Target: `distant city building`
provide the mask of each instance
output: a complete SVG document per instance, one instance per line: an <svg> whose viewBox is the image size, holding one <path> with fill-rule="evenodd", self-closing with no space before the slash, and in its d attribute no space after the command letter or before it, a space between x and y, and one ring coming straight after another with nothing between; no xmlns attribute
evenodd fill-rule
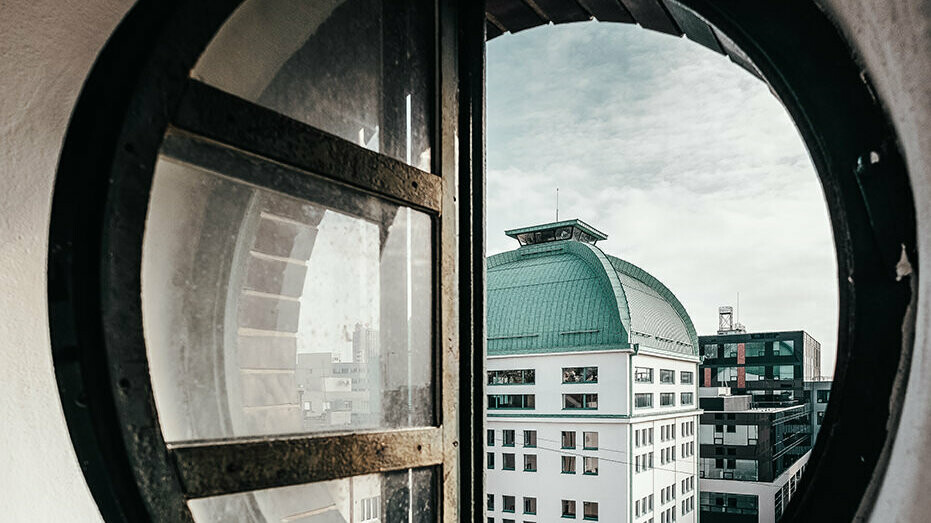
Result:
<svg viewBox="0 0 931 523"><path fill-rule="evenodd" d="M820 343L803 331L752 333L734 322L730 306L719 308L719 334L699 337L702 355L700 401L701 408L700 447L701 466L700 509L703 523L750 522L772 523L780 519L787 504L796 491L798 482L809 458L816 430L811 384L820 378Z"/></svg>
<svg viewBox="0 0 931 523"><path fill-rule="evenodd" d="M642 269L604 253L594 244L607 236L579 220L570 220L506 232L521 243L518 249L487 258L487 401L486 465L488 522L523 521L559 521L563 518L626 522L685 523L697 521L698 464L697 435L700 411L697 404L698 339L693 324L679 301L665 286Z"/></svg>
<svg viewBox="0 0 931 523"><path fill-rule="evenodd" d="M700 388L700 406L703 410L699 432L700 452L700 510L702 523L747 522L773 523L781 517L786 505L796 491L798 482L810 456L811 442L808 407L803 404L793 406L752 408L750 395L731 396L727 388L704 388Z"/></svg>
<svg viewBox="0 0 931 523"><path fill-rule="evenodd" d="M804 383L806 400L810 407L810 422L813 444L817 440L817 435L820 430L830 397L832 381L826 378L822 378L817 380L807 381Z"/></svg>
<svg viewBox="0 0 931 523"><path fill-rule="evenodd" d="M701 387L730 387L734 395L750 394L754 407L765 406L784 406L804 403L804 382L820 378L820 343L804 331L737 333L703 336L699 337L703 359L701 367Z"/></svg>

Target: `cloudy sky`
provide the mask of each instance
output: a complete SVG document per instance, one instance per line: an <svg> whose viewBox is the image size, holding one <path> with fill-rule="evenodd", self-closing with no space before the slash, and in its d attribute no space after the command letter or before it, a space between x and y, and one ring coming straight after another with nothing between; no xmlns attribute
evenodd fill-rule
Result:
<svg viewBox="0 0 931 523"><path fill-rule="evenodd" d="M716 332L718 305L734 305L740 292L740 320L751 330L806 330L822 343L822 373L833 375L837 322L837 290L833 238L820 184L803 143L786 111L763 83L726 59L692 42L623 24L582 23L539 28L494 39L487 47L488 252L492 254L517 247L516 242L502 234L505 229L552 221L555 217L555 190L559 187L560 219L579 218L608 234L609 239L599 244L605 251L640 266L665 283L685 305L700 335Z"/></svg>

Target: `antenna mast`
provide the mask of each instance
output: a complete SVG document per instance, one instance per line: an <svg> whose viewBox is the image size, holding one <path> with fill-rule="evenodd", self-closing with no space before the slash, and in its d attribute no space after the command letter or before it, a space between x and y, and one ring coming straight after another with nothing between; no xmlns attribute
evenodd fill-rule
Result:
<svg viewBox="0 0 931 523"><path fill-rule="evenodd" d="M556 220L558 223L559 219L559 189L557 186L556 191Z"/></svg>

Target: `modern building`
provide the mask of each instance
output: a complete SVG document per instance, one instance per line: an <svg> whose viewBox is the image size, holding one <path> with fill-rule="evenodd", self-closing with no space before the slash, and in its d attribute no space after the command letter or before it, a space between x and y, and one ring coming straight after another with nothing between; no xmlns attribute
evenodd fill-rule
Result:
<svg viewBox="0 0 931 523"><path fill-rule="evenodd" d="M739 323L728 329L729 307L722 307L719 311L719 334L699 337L703 359L701 367L701 387L729 387L735 395L750 395L754 407L767 406L784 406L804 403L805 382L820 378L820 343L804 331L769 332L747 333Z"/></svg>
<svg viewBox="0 0 931 523"><path fill-rule="evenodd" d="M487 522L532 521L557 521L563 518L607 521L665 523L697 521L698 487L697 431L699 411L697 401L698 339L691 320L672 292L644 270L605 253L594 244L607 236L577 219L508 231L508 235L520 241L520 248L487 258L487 370Z"/></svg>
<svg viewBox="0 0 931 523"><path fill-rule="evenodd" d="M816 430L809 383L820 378L820 343L804 331L766 332L749 332L736 320L732 307L720 307L717 334L699 337L702 355L700 405L704 411L699 432L702 482L700 510L703 521L712 523L747 521L771 523L778 520L792 495L810 454Z"/></svg>
<svg viewBox="0 0 931 523"><path fill-rule="evenodd" d="M798 482L810 456L811 442L808 409L804 404L780 407L752 407L750 395L731 395L728 388L704 388L700 389L699 403L702 410L699 432L700 456L700 508L703 523L774 522L781 517L785 506L796 491Z"/></svg>
<svg viewBox="0 0 931 523"><path fill-rule="evenodd" d="M813 444L817 439L817 435L820 430L830 397L831 389L833 383L832 380L825 378L804 382L805 392L805 397L810 409L810 422Z"/></svg>

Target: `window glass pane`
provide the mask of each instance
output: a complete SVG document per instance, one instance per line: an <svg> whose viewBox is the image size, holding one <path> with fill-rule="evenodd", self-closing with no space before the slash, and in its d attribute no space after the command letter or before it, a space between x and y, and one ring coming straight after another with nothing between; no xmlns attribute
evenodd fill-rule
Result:
<svg viewBox="0 0 931 523"><path fill-rule="evenodd" d="M598 432L583 432L583 447L586 449L597 449L599 440L598 436Z"/></svg>
<svg viewBox="0 0 931 523"><path fill-rule="evenodd" d="M537 434L535 430L524 430L524 447L537 447Z"/></svg>
<svg viewBox="0 0 931 523"><path fill-rule="evenodd" d="M689 371L681 371L680 374L680 380L682 384L692 384L693 382L693 372Z"/></svg>
<svg viewBox="0 0 931 523"><path fill-rule="evenodd" d="M537 456L533 454L524 454L524 471L535 471L537 468Z"/></svg>
<svg viewBox="0 0 931 523"><path fill-rule="evenodd" d="M502 430L502 438L503 440L502 445L507 446L514 446L515 442L515 430Z"/></svg>
<svg viewBox="0 0 931 523"><path fill-rule="evenodd" d="M191 72L194 78L345 139L426 170L430 170L434 63L432 10L427 2L387 3L382 0L327 0L320 2L306 2L298 0L247 0L234 13L217 33Z"/></svg>
<svg viewBox="0 0 931 523"><path fill-rule="evenodd" d="M432 332L432 225L429 215L345 189L307 174L307 183L317 186L314 199L297 199L162 156L156 165L142 249L142 304L144 328L156 404L163 433L168 442L274 434L424 426L434 423ZM281 167L249 159L249 170L274 172ZM239 169L243 160L230 151L230 169ZM196 157L204 151L195 143L181 142Z"/></svg>
<svg viewBox="0 0 931 523"><path fill-rule="evenodd" d="M674 380L675 373L673 370L665 369L660 369L660 383L674 383L675 379Z"/></svg>
<svg viewBox="0 0 931 523"><path fill-rule="evenodd" d="M653 379L653 368L635 367L635 381L643 383L652 383Z"/></svg>
<svg viewBox="0 0 931 523"><path fill-rule="evenodd" d="M248 523L263 523L267 521L310 521L323 523L354 522L416 522L437 520L436 503L438 497L434 467L359 476L337 480L198 499L187 501L196 522L224 523L232 521Z"/></svg>
<svg viewBox="0 0 931 523"><path fill-rule="evenodd" d="M576 448L576 438L575 440L576 433L573 431L563 431L561 434L561 448Z"/></svg>

